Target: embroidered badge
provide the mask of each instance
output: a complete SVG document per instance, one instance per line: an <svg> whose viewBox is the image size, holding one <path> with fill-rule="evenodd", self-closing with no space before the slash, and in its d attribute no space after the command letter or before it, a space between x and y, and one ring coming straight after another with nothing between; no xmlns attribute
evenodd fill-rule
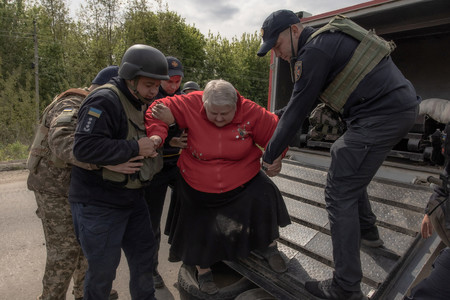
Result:
<svg viewBox="0 0 450 300"><path fill-rule="evenodd" d="M298 81L300 79L302 72L302 61L297 61L295 64L294 68L295 80L296 81Z"/></svg>
<svg viewBox="0 0 450 300"><path fill-rule="evenodd" d="M75 113L76 115L76 111L75 109L70 107L71 108L65 108L61 114L57 117L56 121L56 125L66 124L70 123L74 115Z"/></svg>
<svg viewBox="0 0 450 300"><path fill-rule="evenodd" d="M102 112L103 111L94 108L90 108L88 114L94 117L99 118Z"/></svg>
<svg viewBox="0 0 450 300"><path fill-rule="evenodd" d="M176 61L172 61L171 63L172 67L177 68L178 67L178 63Z"/></svg>
<svg viewBox="0 0 450 300"><path fill-rule="evenodd" d="M103 111L94 108L90 108L88 114L87 118L84 122L82 128L83 131L89 133L91 132L94 126L96 121L100 116L102 112Z"/></svg>

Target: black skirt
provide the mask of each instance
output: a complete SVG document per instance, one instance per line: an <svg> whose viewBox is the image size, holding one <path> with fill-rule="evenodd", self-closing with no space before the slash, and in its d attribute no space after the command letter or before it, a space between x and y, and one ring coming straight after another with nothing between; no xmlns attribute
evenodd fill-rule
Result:
<svg viewBox="0 0 450 300"><path fill-rule="evenodd" d="M255 177L245 184L231 191L223 193L205 193L194 189L187 184L181 176L177 184L177 198L170 205L165 231L169 235L170 251L170 261L182 261L188 265L198 265L204 269L219 261L226 260L234 260L248 256L253 249L264 249L273 241L279 237L279 227L290 225L290 219L282 195L274 183L261 170Z"/></svg>

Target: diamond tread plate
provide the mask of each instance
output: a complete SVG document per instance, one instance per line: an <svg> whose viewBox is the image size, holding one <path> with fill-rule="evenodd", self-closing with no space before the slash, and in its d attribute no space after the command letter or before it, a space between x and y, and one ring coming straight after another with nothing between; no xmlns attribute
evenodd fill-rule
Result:
<svg viewBox="0 0 450 300"><path fill-rule="evenodd" d="M372 209L376 216L379 222L385 223L385 226L390 226L399 228L405 232L409 232L409 234L413 234L418 231L424 213L405 208L389 205L388 201L386 203L375 201L371 201ZM278 187L283 193L294 196L299 198L297 205L295 202L297 200L287 201L291 212L296 215L302 215L298 211L303 209L302 202L303 201L325 207L325 202L323 188L309 185L304 183L295 182L285 178L277 177L273 179L273 180ZM308 215L307 211L304 216L306 221L315 224L316 215ZM429 192L428 192L423 195L422 201L426 202L423 198L431 196ZM384 185L379 187L384 190L385 186ZM285 196L285 200L291 197Z"/></svg>
<svg viewBox="0 0 450 300"><path fill-rule="evenodd" d="M310 299L311 295L304 290L304 283L309 280L323 280L331 277L333 272L332 246L329 228L328 214L325 208L324 187L326 180L326 170L322 168L316 169L289 162L283 163L282 175L271 178L282 192L291 220L292 224L280 229L280 238L278 242L278 247L288 263L288 272L281 274L274 273L266 263L251 256L236 263L229 265L278 298L287 300ZM362 246L360 254L363 277L361 288L365 295L370 295L372 299L383 299L383 294L394 276L407 260L420 238L419 233L421 220L423 216L422 210L432 192L429 188L415 186L403 183L397 183L383 179L374 179L367 188L373 211L377 217L377 223L381 237L384 242L384 247L373 249Z"/></svg>

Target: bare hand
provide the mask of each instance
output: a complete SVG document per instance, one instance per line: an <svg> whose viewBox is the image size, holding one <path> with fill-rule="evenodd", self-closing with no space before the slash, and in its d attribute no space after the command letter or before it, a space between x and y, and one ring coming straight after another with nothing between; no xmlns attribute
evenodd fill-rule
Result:
<svg viewBox="0 0 450 300"><path fill-rule="evenodd" d="M433 227L430 218L427 214L425 214L422 221L421 228L421 234L423 238L429 238L433 233Z"/></svg>
<svg viewBox="0 0 450 300"><path fill-rule="evenodd" d="M274 160L272 164L269 164L263 161L262 164L262 168L270 178L279 174L282 168L282 158L280 155L278 158Z"/></svg>
<svg viewBox="0 0 450 300"><path fill-rule="evenodd" d="M156 150L159 146L162 140L159 136L153 135L155 136L148 137L144 137L138 140L139 150L139 154L140 156L149 157L156 157L158 154Z"/></svg>
<svg viewBox="0 0 450 300"><path fill-rule="evenodd" d="M168 125L173 124L175 121L174 117L169 108L163 104L161 103L157 103L152 109L152 115L153 117L162 121Z"/></svg>
<svg viewBox="0 0 450 300"><path fill-rule="evenodd" d="M137 156L132 158L127 162L121 164L115 165L108 165L103 167L106 168L112 171L124 174L134 174L134 173L139 171L141 166L144 164L140 161L145 158L142 156Z"/></svg>
<svg viewBox="0 0 450 300"><path fill-rule="evenodd" d="M183 149L187 147L187 141L188 137L187 133L183 131L183 133L179 136L181 137L174 137L170 140L169 144L172 148L173 147L183 148Z"/></svg>

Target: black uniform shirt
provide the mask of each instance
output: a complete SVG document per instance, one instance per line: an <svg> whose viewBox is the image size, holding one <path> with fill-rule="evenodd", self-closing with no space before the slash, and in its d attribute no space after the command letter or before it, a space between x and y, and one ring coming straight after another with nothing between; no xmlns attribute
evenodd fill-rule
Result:
<svg viewBox="0 0 450 300"><path fill-rule="evenodd" d="M294 85L293 92L287 107L283 109L283 114L263 156L263 160L268 163L272 163L282 153L301 126L321 92L325 90L339 72L345 67L359 43L355 38L340 32L323 32L306 44L307 39L315 30L310 27L304 27L299 39L297 61L295 71L298 78ZM378 115L386 115L407 110L417 105L420 100L411 84L402 74L390 57L386 57L360 82L356 89L350 96L344 107L343 117L347 122L364 117Z"/></svg>
<svg viewBox="0 0 450 300"><path fill-rule="evenodd" d="M164 165L175 166L177 163L180 153L180 147L172 147L169 143L172 138L181 136L183 130L180 129L176 123L174 126L169 127L168 135L163 146L163 159ZM179 87L173 95L169 95L160 85L159 92L155 98L155 99L159 99L171 96L184 94Z"/></svg>
<svg viewBox="0 0 450 300"><path fill-rule="evenodd" d="M111 89L100 89L90 94L80 108L74 144L74 156L80 161L98 165L114 165L126 162L133 157L137 156L139 152L139 147L136 140L126 140L128 133L128 122L125 112L118 96ZM72 168L69 202L77 202L88 203L100 206L121 207L130 206L137 197L142 197L142 189L125 189L103 181L100 170L89 171L75 166ZM124 80L119 77L115 77L110 82L119 88L136 108L140 111L142 103L130 93Z"/></svg>

